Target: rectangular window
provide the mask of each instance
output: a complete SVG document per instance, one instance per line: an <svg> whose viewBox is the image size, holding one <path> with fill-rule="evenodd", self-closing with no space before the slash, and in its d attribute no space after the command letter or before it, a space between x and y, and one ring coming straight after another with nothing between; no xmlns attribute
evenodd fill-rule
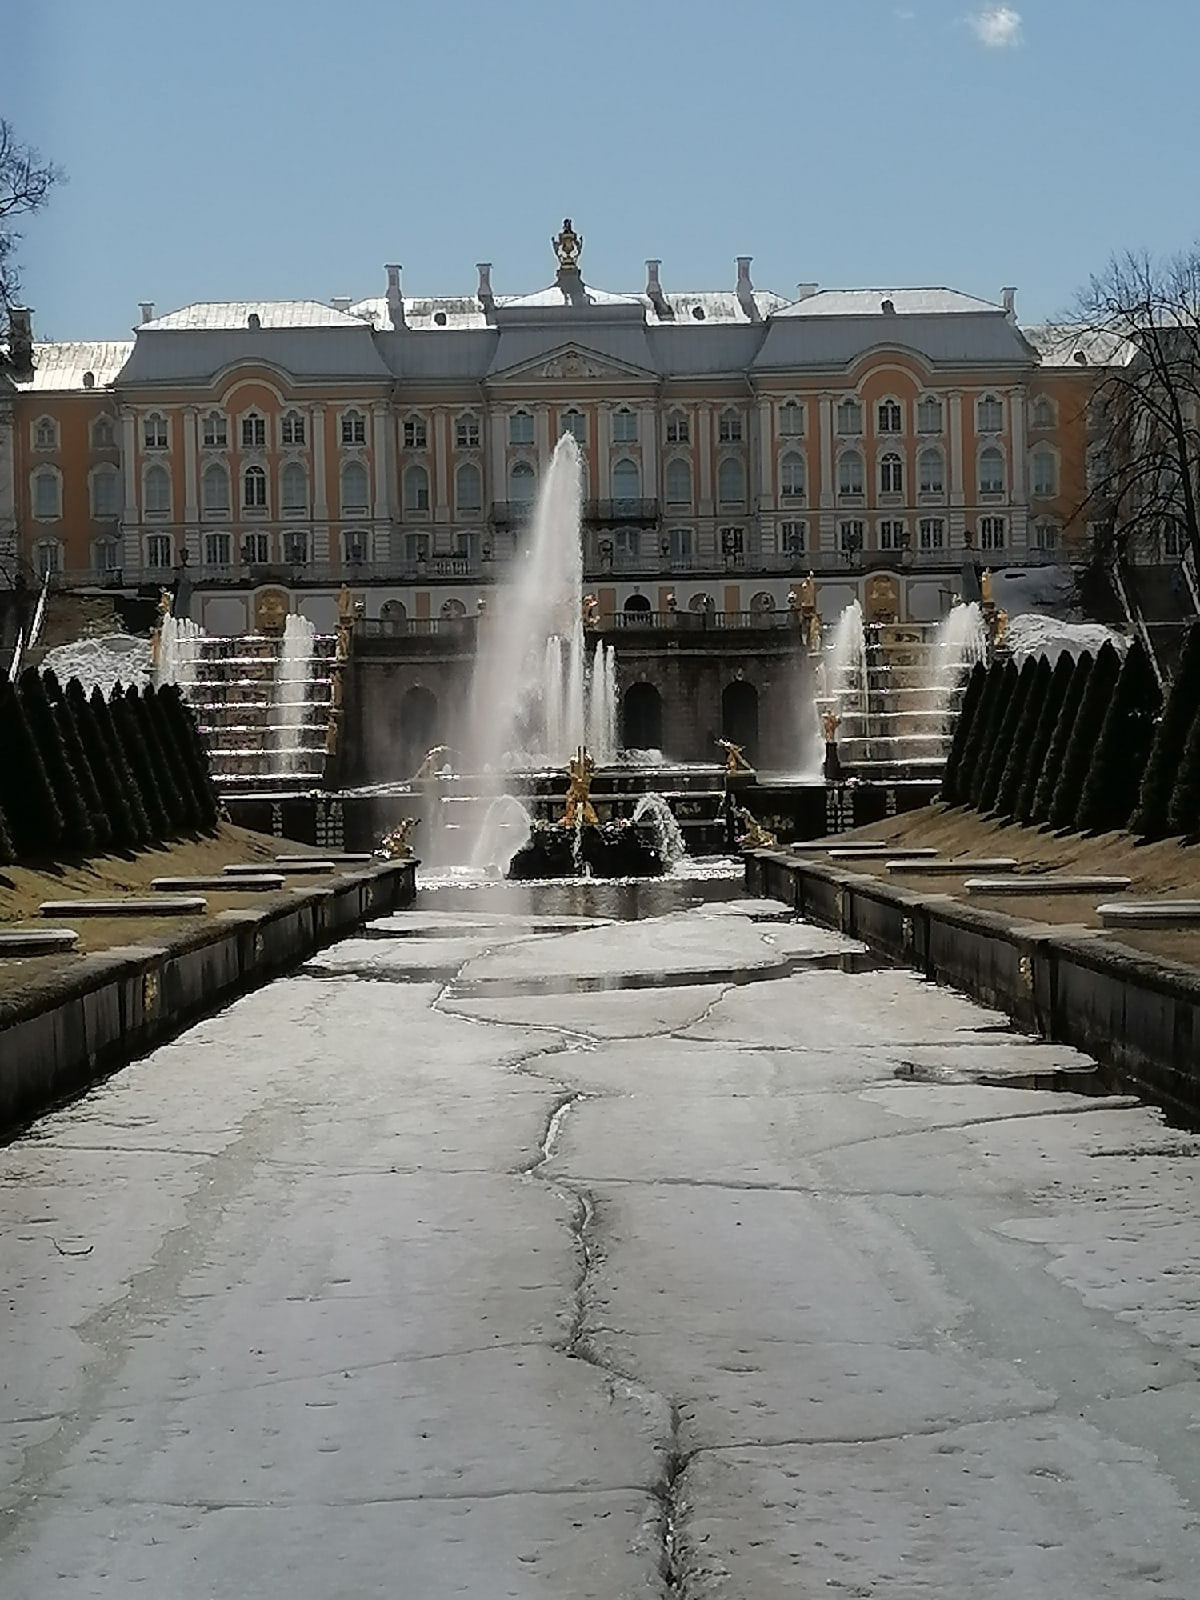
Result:
<svg viewBox="0 0 1200 1600"><path fill-rule="evenodd" d="M742 419L738 413L731 411L725 411L719 419L719 443L740 443L742 439Z"/></svg>
<svg viewBox="0 0 1200 1600"><path fill-rule="evenodd" d="M158 414L152 414L144 420L143 434L145 449L161 449L167 447L167 428L165 418Z"/></svg>
<svg viewBox="0 0 1200 1600"><path fill-rule="evenodd" d="M456 448L477 448L480 443L480 427L478 419L472 416L457 418L456 427Z"/></svg>
<svg viewBox="0 0 1200 1600"><path fill-rule="evenodd" d="M109 470L98 471L93 478L92 511L95 518L109 518L117 515L119 510L118 478L116 473Z"/></svg>
<svg viewBox="0 0 1200 1600"><path fill-rule="evenodd" d="M668 443L680 443L685 444L689 442L690 432L689 421L686 415L680 412L673 412L668 420L666 437Z"/></svg>
<svg viewBox="0 0 1200 1600"><path fill-rule="evenodd" d="M919 529L919 539L921 551L936 551L944 549L945 543L945 524L942 518L925 518L920 520Z"/></svg>
<svg viewBox="0 0 1200 1600"><path fill-rule="evenodd" d="M676 562L691 561L694 545L693 530L689 528L675 528L668 531L668 555L670 560Z"/></svg>
<svg viewBox="0 0 1200 1600"><path fill-rule="evenodd" d="M1169 526L1163 530L1162 539L1162 548L1164 557L1171 559L1179 558L1184 553L1186 542L1183 532L1176 526Z"/></svg>
<svg viewBox="0 0 1200 1600"><path fill-rule="evenodd" d="M985 517L980 520L979 530L980 534L980 549L985 550L1002 550L1005 546L1005 519L1001 517Z"/></svg>
<svg viewBox="0 0 1200 1600"><path fill-rule="evenodd" d="M34 479L34 514L37 518L50 520L57 519L61 513L61 481L55 471L45 470L38 473Z"/></svg>
<svg viewBox="0 0 1200 1600"><path fill-rule="evenodd" d="M265 448L266 438L265 418L253 413L242 418L241 425L241 442L243 448Z"/></svg>
<svg viewBox="0 0 1200 1600"><path fill-rule="evenodd" d="M510 443L514 445L529 445L533 443L534 432L533 415L527 412L519 411L510 416L509 433Z"/></svg>
<svg viewBox="0 0 1200 1600"><path fill-rule="evenodd" d="M404 423L404 447L411 449L425 449L427 445L427 424L422 418L407 418Z"/></svg>
<svg viewBox="0 0 1200 1600"><path fill-rule="evenodd" d="M270 535L264 532L256 532L245 535L242 540L242 562L246 565L267 565L270 560Z"/></svg>
<svg viewBox="0 0 1200 1600"><path fill-rule="evenodd" d="M745 530L738 526L726 526L720 528L719 533L721 553L726 565L739 566L744 565L745 557Z"/></svg>
<svg viewBox="0 0 1200 1600"><path fill-rule="evenodd" d="M404 536L405 560L411 564L427 561L430 555L430 535L420 533L409 533Z"/></svg>
<svg viewBox="0 0 1200 1600"><path fill-rule="evenodd" d="M884 551L899 551L903 549L906 543L905 534L905 523L901 520L886 520L879 523L879 548Z"/></svg>
<svg viewBox="0 0 1200 1600"><path fill-rule="evenodd" d="M790 555L804 555L807 549L807 524L803 521L787 521L780 525L780 545L782 553Z"/></svg>
<svg viewBox="0 0 1200 1600"><path fill-rule="evenodd" d="M347 532L343 537L343 544L346 564L356 565L364 563L367 559L367 534L362 531Z"/></svg>
<svg viewBox="0 0 1200 1600"><path fill-rule="evenodd" d="M559 430L560 436L570 433L581 446L586 443L587 434L585 417L577 410L571 409L561 413Z"/></svg>
<svg viewBox="0 0 1200 1600"><path fill-rule="evenodd" d="M879 404L877 411L878 434L899 434L902 430L902 414L900 404L894 401L884 401Z"/></svg>
<svg viewBox="0 0 1200 1600"><path fill-rule="evenodd" d="M779 430L781 435L785 437L801 437L804 432L804 407L796 401L787 401L779 409Z"/></svg>
<svg viewBox="0 0 1200 1600"><path fill-rule="evenodd" d="M856 436L862 434L862 407L857 401L847 400L840 403L837 408L837 431L840 436Z"/></svg>
<svg viewBox="0 0 1200 1600"><path fill-rule="evenodd" d="M1042 523L1035 525L1035 545L1038 550L1044 553L1051 554L1056 553L1059 547L1059 529L1055 523Z"/></svg>
<svg viewBox="0 0 1200 1600"><path fill-rule="evenodd" d="M614 533L615 556L620 560L630 561L640 557L640 531L635 528L617 528Z"/></svg>
<svg viewBox="0 0 1200 1600"><path fill-rule="evenodd" d="M365 418L360 412L353 410L343 414L341 421L341 444L349 446L365 444Z"/></svg>
<svg viewBox="0 0 1200 1600"><path fill-rule="evenodd" d="M305 444L306 431L304 418L298 413L292 412L284 416L282 423L282 444L293 446L301 446Z"/></svg>
<svg viewBox="0 0 1200 1600"><path fill-rule="evenodd" d="M918 432L926 434L933 434L940 433L942 429L942 406L940 401L936 399L924 399L919 402L917 410L917 418Z"/></svg>
<svg viewBox="0 0 1200 1600"><path fill-rule="evenodd" d="M93 545L93 561L95 571L99 574L109 574L117 571L119 567L119 547L115 539L100 539Z"/></svg>
<svg viewBox="0 0 1200 1600"><path fill-rule="evenodd" d="M37 547L37 569L39 578L45 578L53 575L60 571L62 566L62 547L57 541L47 540L39 543Z"/></svg>
<svg viewBox="0 0 1200 1600"><path fill-rule="evenodd" d="M614 443L636 443L638 436L638 420L635 413L627 409L620 409L613 416L613 428L612 437Z"/></svg>
<svg viewBox="0 0 1200 1600"><path fill-rule="evenodd" d="M209 414L204 419L202 436L204 448L224 448L227 444L227 423L225 418L216 414Z"/></svg>
<svg viewBox="0 0 1200 1600"><path fill-rule="evenodd" d="M863 546L864 524L861 519L842 520L839 524L839 550L845 556L850 556L860 551Z"/></svg>
<svg viewBox="0 0 1200 1600"><path fill-rule="evenodd" d="M308 533L304 530L285 530L282 536L284 562L293 566L302 566L307 565L309 557L308 553L309 547Z"/></svg>
<svg viewBox="0 0 1200 1600"><path fill-rule="evenodd" d="M158 570L171 568L173 564L173 542L171 536L166 534L157 534L146 537L146 564L148 568Z"/></svg>
<svg viewBox="0 0 1200 1600"><path fill-rule="evenodd" d="M228 568L231 562L231 536L227 533L207 533L204 537L204 565L213 568Z"/></svg>
<svg viewBox="0 0 1200 1600"><path fill-rule="evenodd" d="M978 432L983 433L1000 433L1003 428L1003 402L993 396L987 396L979 401L977 411Z"/></svg>
<svg viewBox="0 0 1200 1600"><path fill-rule="evenodd" d="M1033 494L1043 499L1053 497L1057 491L1057 483L1056 462L1054 456L1047 451L1039 451L1034 454L1033 467Z"/></svg>

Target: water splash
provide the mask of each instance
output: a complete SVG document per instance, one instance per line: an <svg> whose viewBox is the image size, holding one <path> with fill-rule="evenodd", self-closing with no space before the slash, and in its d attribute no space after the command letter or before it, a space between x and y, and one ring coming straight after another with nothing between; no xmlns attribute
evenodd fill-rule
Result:
<svg viewBox="0 0 1200 1600"><path fill-rule="evenodd" d="M159 632L158 650L154 673L155 685L176 684L186 692L194 687L197 681L197 666L202 650L201 641L205 636L201 627L189 618L178 618L169 613L163 617Z"/></svg>
<svg viewBox="0 0 1200 1600"><path fill-rule="evenodd" d="M276 672L270 722L272 738L272 771L279 776L298 770L302 752L302 738L313 702L312 684L316 629L310 619L292 612L286 619Z"/></svg>
<svg viewBox="0 0 1200 1600"><path fill-rule="evenodd" d="M929 710L940 726L945 728L957 706L965 678L976 664L988 660L988 634L981 606L976 602L954 605L939 624L927 668L925 687L930 691Z"/></svg>
<svg viewBox="0 0 1200 1600"><path fill-rule="evenodd" d="M669 871L688 858L688 851L681 828L665 799L661 795L650 793L642 796L636 804L632 819L635 824L644 821L648 822L654 833L659 854L665 869Z"/></svg>
<svg viewBox="0 0 1200 1600"><path fill-rule="evenodd" d="M470 865L473 871L506 876L513 857L529 842L532 835L532 819L522 803L511 795L503 795L491 802L485 815L473 853Z"/></svg>
<svg viewBox="0 0 1200 1600"><path fill-rule="evenodd" d="M598 640L594 651L589 682L588 710L587 719L588 745L598 766L610 765L616 758L616 665L614 648Z"/></svg>

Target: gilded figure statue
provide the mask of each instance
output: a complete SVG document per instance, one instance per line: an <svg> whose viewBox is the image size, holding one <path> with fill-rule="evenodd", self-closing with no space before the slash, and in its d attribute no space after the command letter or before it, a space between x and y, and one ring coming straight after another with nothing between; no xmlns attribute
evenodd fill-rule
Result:
<svg viewBox="0 0 1200 1600"><path fill-rule="evenodd" d="M744 830L739 836L739 845L744 849L772 849L778 846L777 837L770 831L763 827L745 806L737 806L736 811Z"/></svg>
<svg viewBox="0 0 1200 1600"><path fill-rule="evenodd" d="M438 745L427 751L414 777L414 782L428 779L436 775L439 769L438 764L441 757L450 753L450 747L443 745Z"/></svg>
<svg viewBox="0 0 1200 1600"><path fill-rule="evenodd" d="M595 594L589 593L582 598L582 617L584 629L593 630L599 627L601 622L599 603Z"/></svg>
<svg viewBox="0 0 1200 1600"><path fill-rule="evenodd" d="M827 745L835 742L840 721L839 715L834 710L828 710L822 714L823 737Z"/></svg>
<svg viewBox="0 0 1200 1600"><path fill-rule="evenodd" d="M744 754L744 747L739 746L724 738L719 738L716 742L726 753L725 770L727 777L741 772L750 772L754 770Z"/></svg>
<svg viewBox="0 0 1200 1600"><path fill-rule="evenodd" d="M595 762L585 747L579 746L568 767L569 784L562 821L564 826L571 828L581 825L598 825L598 818L590 800L590 791L596 769Z"/></svg>
<svg viewBox="0 0 1200 1600"><path fill-rule="evenodd" d="M412 858L413 850L410 840L413 833L418 825L419 819L414 817L406 817L384 835L376 853L389 860L403 860Z"/></svg>

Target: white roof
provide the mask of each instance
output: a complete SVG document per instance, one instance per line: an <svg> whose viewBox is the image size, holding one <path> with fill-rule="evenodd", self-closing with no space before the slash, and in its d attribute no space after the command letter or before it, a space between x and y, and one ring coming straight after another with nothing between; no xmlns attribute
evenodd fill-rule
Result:
<svg viewBox="0 0 1200 1600"><path fill-rule="evenodd" d="M13 381L20 392L68 392L85 390L84 376L88 371L93 374L93 388L100 389L112 384L121 372L133 349L133 341L66 341L34 344L34 371L31 378Z"/></svg>
<svg viewBox="0 0 1200 1600"><path fill-rule="evenodd" d="M251 315L256 315L264 329L360 326L362 319L322 302L311 300L287 300L258 302L198 302L138 325L136 332L178 330L199 331L246 329Z"/></svg>
<svg viewBox="0 0 1200 1600"><path fill-rule="evenodd" d="M1099 330L1082 325L1065 323L1023 327L1022 333L1038 352L1042 366L1078 369L1079 367L1125 365L1131 360L1135 352L1135 345L1114 330Z"/></svg>
<svg viewBox="0 0 1200 1600"><path fill-rule="evenodd" d="M833 316L882 316L884 302L890 302L896 315L922 315L956 313L1002 312L1003 308L993 303L947 288L875 288L820 291L804 299L796 301L775 314L786 317Z"/></svg>

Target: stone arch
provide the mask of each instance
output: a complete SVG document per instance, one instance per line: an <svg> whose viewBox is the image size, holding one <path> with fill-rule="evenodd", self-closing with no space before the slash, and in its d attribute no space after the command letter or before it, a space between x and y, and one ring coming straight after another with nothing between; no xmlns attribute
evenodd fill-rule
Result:
<svg viewBox="0 0 1200 1600"><path fill-rule="evenodd" d="M404 624L407 619L407 609L403 601L398 599L390 599L383 603L380 610L380 619L382 626L382 631L387 634L398 634L404 632Z"/></svg>
<svg viewBox="0 0 1200 1600"><path fill-rule="evenodd" d="M636 615L642 616L650 613L652 609L651 603L647 596L635 593L629 596L624 602L623 611L627 616Z"/></svg>
<svg viewBox="0 0 1200 1600"><path fill-rule="evenodd" d="M427 751L438 741L439 703L434 692L421 684L409 688L401 698L399 709L399 735L401 750L401 769L407 773L415 772Z"/></svg>
<svg viewBox="0 0 1200 1600"><path fill-rule="evenodd" d="M741 679L736 679L725 686L722 696L722 736L742 748L750 761L756 764L759 732L759 694L755 686Z"/></svg>
<svg viewBox="0 0 1200 1600"><path fill-rule="evenodd" d="M661 750L663 746L663 705L661 693L652 683L642 681L630 685L624 692L621 699L622 744L625 749L648 750Z"/></svg>

